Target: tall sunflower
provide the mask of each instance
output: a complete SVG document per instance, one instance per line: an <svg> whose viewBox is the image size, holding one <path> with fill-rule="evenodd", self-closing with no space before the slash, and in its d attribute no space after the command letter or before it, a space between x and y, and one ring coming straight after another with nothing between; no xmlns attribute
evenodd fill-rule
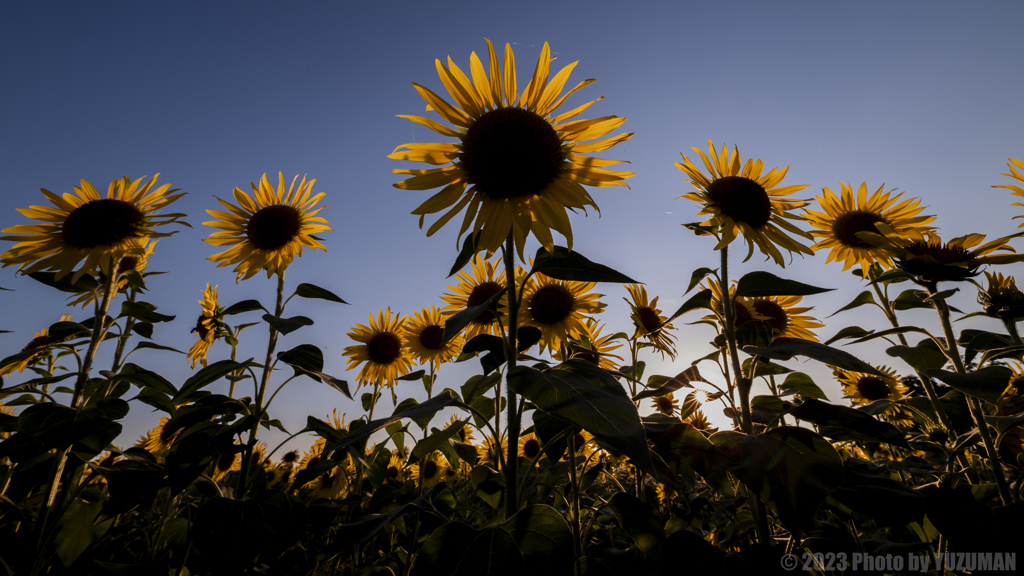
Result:
<svg viewBox="0 0 1024 576"><path fill-rule="evenodd" d="M652 407L660 413L669 416L674 416L679 409L679 401L674 397L674 393L670 392L670 393L652 398Z"/></svg>
<svg viewBox="0 0 1024 576"><path fill-rule="evenodd" d="M434 306L415 312L413 317L408 318L403 328L404 336L409 352L414 360L421 364L428 363L435 368L440 364L450 361L457 357L462 347L463 341L461 336L456 336L446 343L442 343L444 331L444 321L441 317L441 312Z"/></svg>
<svg viewBox="0 0 1024 576"><path fill-rule="evenodd" d="M84 260L84 264L73 275L72 282L76 282L84 274L97 268L106 270L125 254L135 251L144 239L170 236L176 232L158 232L157 226L178 222L185 215L177 213L159 215L158 211L184 195L167 184L154 189L158 174L146 182L141 178L131 182L127 176L111 182L104 199L89 181L81 180L81 187L73 186L76 194L66 193L61 197L43 188L41 192L53 203L53 207L35 205L18 211L30 218L38 220L40 224L15 226L2 231L13 235L0 237L17 243L12 249L0 255L3 266L18 265L23 274L44 270L55 271L58 279L70 273Z"/></svg>
<svg viewBox="0 0 1024 576"><path fill-rule="evenodd" d="M369 326L357 324L347 336L361 344L345 348L343 353L348 359L347 370L352 370L365 362L356 378L361 383L372 383L391 387L399 376L405 375L411 370L412 366L407 343L403 339L401 335L404 318L400 313L392 317L390 308L379 311L377 319L369 314Z"/></svg>
<svg viewBox="0 0 1024 576"><path fill-rule="evenodd" d="M441 316L451 316L464 309L482 304L505 287L505 272L496 268L494 264L477 254L471 261L473 275L462 272L457 273L458 285L447 287L453 292L440 296L448 305L441 310ZM503 295L498 299L497 308L498 315L487 310L475 318L464 330L467 341L480 334L501 335L500 325L506 324L505 317L507 313L507 295Z"/></svg>
<svg viewBox="0 0 1024 576"><path fill-rule="evenodd" d="M735 315L734 326L738 329L743 325L753 320L765 322L772 327L772 338L789 337L818 341L817 337L811 330L825 326L812 316L804 314L814 308L797 306L803 299L798 296L745 297L733 298L735 305ZM721 291L717 282L708 282L712 292L711 303L716 315L703 318L716 321L724 327L724 309ZM735 284L730 289L730 295L735 296Z"/></svg>
<svg viewBox="0 0 1024 576"><path fill-rule="evenodd" d="M878 400L887 399L894 401L901 399L907 392L907 388L899 379L894 371L885 366L881 366L877 369L887 376L883 378L875 375L833 368L833 373L837 381L843 386L844 397L850 398L853 403L859 405L866 405Z"/></svg>
<svg viewBox="0 0 1024 576"><path fill-rule="evenodd" d="M424 117L399 115L458 142L406 144L398 147L388 158L421 162L443 167L427 169L397 169L392 172L412 176L394 186L401 189L422 190L445 187L412 212L420 217L421 228L424 215L446 211L427 231L429 237L462 210L467 211L459 232L481 233L478 247L493 253L512 231L521 256L526 237L532 232L544 246L553 247L552 229L564 236L571 249L573 240L566 209L598 208L583 186L626 185L623 181L634 173L603 169L622 161L593 158L582 154L604 151L634 136L630 133L604 138L626 120L615 116L584 120L572 120L600 98L559 115L553 114L569 95L596 80L585 80L563 95L559 96L576 62L571 63L549 79L550 47L545 41L533 76L519 94L513 50L506 43L503 67L488 39L489 74L475 52L470 55L470 78L448 57L448 66L435 59L437 71L455 106L421 85L413 84L431 109L456 128L451 128Z"/></svg>
<svg viewBox="0 0 1024 576"><path fill-rule="evenodd" d="M219 305L217 287L208 283L202 293L204 297L198 302L203 306L203 311L192 331L198 335L199 339L190 349L187 355L187 359L190 363L190 368L194 368L197 362L207 367L207 354L210 347L225 334L226 330L223 323L220 319L225 310Z"/></svg>
<svg viewBox="0 0 1024 576"><path fill-rule="evenodd" d="M1024 255L1015 254L1015 249L1007 244L1010 239L1024 234L1023 232L996 239L984 244L985 234L969 234L944 242L936 231L905 230L902 235L885 224L877 224L878 233L862 232L858 235L866 241L887 251L896 263L897 268L915 276L923 283L935 283L945 281L963 281L978 275L980 266L987 264L998 265L1024 261ZM998 251L1009 252L1014 254L992 254Z"/></svg>
<svg viewBox="0 0 1024 576"><path fill-rule="evenodd" d="M41 331L37 332L29 343L24 346L21 352L27 352L38 349L38 353L26 356L17 361L0 368L0 376L7 376L16 371L20 373L26 368L38 362L46 352L45 346L50 343L47 332L48 328L44 327ZM61 316L59 322L71 321L72 315L66 314Z"/></svg>
<svg viewBox="0 0 1024 576"><path fill-rule="evenodd" d="M575 347L571 352L570 357L585 360L607 370L616 370L616 359L621 362L622 357L612 352L622 347L622 343L617 343L615 335L607 336L602 336L602 327L596 319L589 317L585 317L582 324L583 330L572 340ZM556 360L564 361L563 355L559 349L554 349L551 353Z"/></svg>
<svg viewBox="0 0 1024 576"><path fill-rule="evenodd" d="M823 195L816 198L824 212L805 209L804 216L815 229L810 232L814 237L822 239L811 247L814 251L830 249L826 262L843 261L844 271L859 263L866 269L876 262L884 269L892 268L891 258L884 251L859 237L857 232L876 232L875 223L885 223L899 235L910 229L921 231L933 229L925 225L934 221L936 216L921 216L920 199L911 198L896 204L904 192L890 198L891 192L882 192L884 184L868 198L866 183L861 183L855 199L851 185L841 182L841 199L828 188L823 188Z"/></svg>
<svg viewBox="0 0 1024 576"><path fill-rule="evenodd" d="M1001 175L1012 178L1024 185L1024 175L1014 167L1024 170L1024 161L1017 159L1009 158L1006 165L1011 173L1001 173ZM1024 197L1024 190L1021 186L1010 184L992 185L992 187L1005 188L1012 191L1014 196ZM1013 203L1013 206L1020 206L1024 207L1024 203ZM1013 219L1024 218L1024 215L1014 217ZM1018 227L1024 227L1023 223Z"/></svg>
<svg viewBox="0 0 1024 576"><path fill-rule="evenodd" d="M630 305L631 315L635 328L634 338L645 337L663 357L667 354L674 359L676 352L674 342L675 338L667 332L673 328L672 324L662 326L666 319L657 306L658 296L649 301L645 287L635 284L631 284L626 286L633 301L623 298Z"/></svg>
<svg viewBox="0 0 1024 576"><path fill-rule="evenodd" d="M111 296L115 297L120 292L124 291L129 280L122 275L132 271L143 273L148 265L148 257L153 254L158 240L151 241L147 238L128 250L118 263L118 283L117 288ZM108 280L105 271L98 269L93 271L97 284L96 289L69 296L67 306L75 306L80 304L84 307L94 302L101 297L104 287Z"/></svg>
<svg viewBox="0 0 1024 576"><path fill-rule="evenodd" d="M702 224L718 226L721 234L716 250L724 248L741 234L748 243L748 253L744 261L750 258L756 245L760 251L781 266L786 265L779 247L791 252L813 254L812 250L788 236L787 232L809 239L813 237L786 220L800 220L804 218L788 212L806 206L807 201L783 198L810 186L806 185L779 186L788 170L775 168L763 175L763 162L749 159L741 166L741 159L736 145L730 155L724 142L721 152L717 152L709 139L709 156L697 148L690 148L700 155L708 172L707 176L682 153L683 163L673 164L680 170L687 174L696 191L680 196L702 204L702 209L698 214L712 217Z"/></svg>
<svg viewBox="0 0 1024 576"><path fill-rule="evenodd" d="M595 287L597 283L557 280L537 272L528 282L524 289L519 321L519 326L533 326L541 330L542 334L539 344L542 352L547 348L555 350L571 336L577 336L585 331L583 321L585 316L599 313L607 306L598 300L603 295L589 292Z"/></svg>
<svg viewBox="0 0 1024 576"><path fill-rule="evenodd" d="M203 223L222 231L212 233L205 241L215 246L231 246L226 250L207 258L218 263L218 268L235 264L236 280L250 278L262 269L266 269L268 278L286 269L296 256L302 256L303 247L326 250L314 234L331 230L328 221L317 215L323 207L315 207L324 196L323 192L310 197L315 179L307 182L305 176L296 188L297 174L288 187L281 172L275 189L264 173L258 185L252 182L252 197L236 187L233 192L237 206L222 199L216 198L229 212L206 210L215 220Z"/></svg>

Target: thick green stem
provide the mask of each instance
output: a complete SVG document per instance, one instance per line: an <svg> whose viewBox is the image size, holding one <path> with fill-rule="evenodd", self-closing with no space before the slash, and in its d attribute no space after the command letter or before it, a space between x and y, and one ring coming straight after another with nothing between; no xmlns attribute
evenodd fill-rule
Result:
<svg viewBox="0 0 1024 576"><path fill-rule="evenodd" d="M1012 499L993 440L989 431L980 402L976 397L968 397L968 405L985 447L991 468L996 481L1002 503L1006 505L1012 504ZM935 309L940 317L946 340L946 353L959 374L967 374L966 369L959 352L956 338L951 324L949 309L944 299L936 296L937 287L933 284L927 287L929 296Z"/></svg>
<svg viewBox="0 0 1024 576"><path fill-rule="evenodd" d="M570 513L572 517L572 522L571 527L573 536L574 558L574 574L579 574L579 559L582 554L582 544L580 538L579 505L579 485L577 477L575 435L569 434L567 440L570 475Z"/></svg>
<svg viewBox="0 0 1024 576"><path fill-rule="evenodd" d="M518 310L519 304L517 296L515 270L515 243L513 234L510 230L506 243L504 255L508 306L508 329L506 345L507 355L506 383L507 389L507 455L505 465L505 517L510 518L518 511L517 494L517 479L518 447L520 431L520 424L518 416L517 396L508 383L511 372L516 366L518 351L517 331L518 327ZM497 446L500 451L500 440L496 439Z"/></svg>

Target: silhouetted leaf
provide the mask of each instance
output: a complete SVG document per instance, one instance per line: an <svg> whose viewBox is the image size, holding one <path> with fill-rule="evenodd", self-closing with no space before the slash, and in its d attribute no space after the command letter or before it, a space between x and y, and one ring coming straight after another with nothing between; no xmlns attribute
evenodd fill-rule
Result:
<svg viewBox="0 0 1024 576"><path fill-rule="evenodd" d="M842 308L841 308L832 314L827 317L833 316L841 312L853 309L868 304L876 304L872 291L863 291L851 302Z"/></svg>
<svg viewBox="0 0 1024 576"><path fill-rule="evenodd" d="M552 507L544 504L533 504L520 510L510 519L500 525L510 533L521 552L528 569L535 574L567 574L572 572L574 559L572 552L572 533L564 517Z"/></svg>
<svg viewBox="0 0 1024 576"><path fill-rule="evenodd" d="M647 505L631 494L623 492L618 492L610 499L609 506L619 523L633 539L637 546L649 560L659 559L666 538L663 521L651 511Z"/></svg>
<svg viewBox="0 0 1024 576"><path fill-rule="evenodd" d="M737 283L735 294L735 298L744 297L793 296L812 295L834 290L821 288L782 278L768 272L756 271L744 275Z"/></svg>
<svg viewBox="0 0 1024 576"><path fill-rule="evenodd" d="M205 367L188 379L187 379L178 392L172 399L174 403L178 403L189 397L195 392L229 374L234 371L248 366L253 360L253 357L243 362L238 362L231 360L222 360L209 365Z"/></svg>
<svg viewBox="0 0 1024 576"><path fill-rule="evenodd" d="M48 286L55 288L63 292L72 293L85 293L95 291L99 285L97 281L89 274L83 274L76 283L72 283L73 274L68 274L62 277L58 280L55 272L33 272L28 274L29 277Z"/></svg>
<svg viewBox="0 0 1024 576"><path fill-rule="evenodd" d="M964 374L938 369L924 370L925 375L936 379L963 393L995 404L1008 384L1013 373L1012 369L1002 366L989 366Z"/></svg>
<svg viewBox="0 0 1024 576"><path fill-rule="evenodd" d="M796 338L782 337L776 339L766 348L745 347L743 351L749 354L762 356L774 360L789 360L798 354L830 365L849 370L885 377L886 376L873 367L848 353L813 341Z"/></svg>
<svg viewBox="0 0 1024 576"><path fill-rule="evenodd" d="M302 283L297 286L294 294L300 297L310 299L320 299L343 304L349 304L333 293L316 285L308 283Z"/></svg>
<svg viewBox="0 0 1024 576"><path fill-rule="evenodd" d="M829 345L839 340L849 338L859 338L866 335L871 334L872 331L865 330L858 326L850 326L842 329L833 336L824 342L825 345Z"/></svg>
<svg viewBox="0 0 1024 576"><path fill-rule="evenodd" d="M370 437L373 433L384 428L389 424L405 418L418 419L432 416L442 409L456 402L457 398L454 393L446 389L437 395L423 402L404 410L398 411L391 416L371 421L351 432L342 439L325 449L325 453L340 450L355 443Z"/></svg>
<svg viewBox="0 0 1024 576"><path fill-rule="evenodd" d="M663 384L655 388L650 388L639 393L633 398L634 401L643 399L644 398L661 396L675 391L683 387L692 387L691 382L708 382L700 374L697 366L691 366Z"/></svg>
<svg viewBox="0 0 1024 576"><path fill-rule="evenodd" d="M634 284L638 282L606 266L591 261L579 253L555 245L550 253L542 246L536 254L531 272L540 272L549 277L560 280L590 282L609 282L621 284Z"/></svg>
<svg viewBox="0 0 1024 576"><path fill-rule="evenodd" d="M157 307L151 304L144 302L140 302L124 301L122 305L119 317L125 316L130 317L143 322L149 323L168 322L173 320L176 316L166 315L155 312Z"/></svg>
<svg viewBox="0 0 1024 576"><path fill-rule="evenodd" d="M835 427L849 429L864 435L874 441L883 442L909 449L909 445L902 432L895 426L886 422L882 422L859 410L845 406L832 405L809 397L801 405L791 409L790 414L796 418L816 424L820 427Z"/></svg>
<svg viewBox="0 0 1024 576"><path fill-rule="evenodd" d="M709 268L703 267L694 270L691 276L686 292L687 293L697 285L707 276L716 272L717 271Z"/></svg>
<svg viewBox="0 0 1024 576"><path fill-rule="evenodd" d="M779 387L780 391L792 391L798 394L804 398L818 398L827 400L825 393L818 387L808 375L800 372L791 372L786 378Z"/></svg>
<svg viewBox="0 0 1024 576"><path fill-rule="evenodd" d="M257 300L252 299L246 300L234 304L225 309L221 316L227 316L257 310L262 310L267 311Z"/></svg>
<svg viewBox="0 0 1024 576"><path fill-rule="evenodd" d="M297 316L286 319L266 314L261 318L267 322L275 329L282 334L286 335L304 326L314 325L314 321L304 316Z"/></svg>
<svg viewBox="0 0 1024 576"><path fill-rule="evenodd" d="M901 358L916 371L922 372L931 369L940 368L948 362L948 358L932 339L924 338L913 346L896 345L889 348L885 351L889 356Z"/></svg>
<svg viewBox="0 0 1024 576"><path fill-rule="evenodd" d="M497 303L500 298L506 291L507 287L502 287L499 291L477 306L469 307L448 318L445 322L442 344L445 344L460 333L467 326L481 314L488 310L488 308Z"/></svg>
<svg viewBox="0 0 1024 576"><path fill-rule="evenodd" d="M660 326L664 326L670 323L675 319L690 311L701 308L711 310L712 291L708 288L695 294L682 304L678 310Z"/></svg>
<svg viewBox="0 0 1024 576"><path fill-rule="evenodd" d="M472 233L468 235L463 242L462 248L457 258L450 271L448 278L459 272L479 251L478 245L478 241L483 231L479 231L474 234Z"/></svg>

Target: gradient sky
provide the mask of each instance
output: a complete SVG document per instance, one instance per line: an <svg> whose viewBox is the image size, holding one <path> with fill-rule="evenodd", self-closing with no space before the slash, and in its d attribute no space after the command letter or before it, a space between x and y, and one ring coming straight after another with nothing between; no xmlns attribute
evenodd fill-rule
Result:
<svg viewBox="0 0 1024 576"><path fill-rule="evenodd" d="M584 117L623 115L633 139L597 156L629 160L636 175L626 188L593 189L602 216L572 216L576 251L644 282L669 312L679 307L692 269L719 266L711 240L694 237L679 224L696 220L697 204L676 198L690 189L683 174L672 166L682 151L724 141L770 166L791 166L786 184L809 184L807 199L842 182L897 189L922 198L946 238L976 231L1000 237L1016 231L1014 199L1004 188L1007 157L1024 158L1024 65L1018 36L1024 8L1020 2L873 2L869 3L769 2L618 2L277 3L237 2L105 3L7 2L0 5L0 165L0 227L29 222L14 209L47 202L38 188L64 193L84 178L103 190L112 179L156 174L188 193L172 210L188 213L193 228L161 241L148 269L171 272L153 279L147 299L178 319L155 330L155 341L187 351L205 282L218 285L223 304L255 298L272 307L275 283L261 275L236 285L232 271L204 260L216 250L200 240L210 234L205 211L264 173L315 177L334 231L323 235L327 251L308 252L287 271L288 288L310 281L340 294L351 306L293 300L286 315L310 315L317 324L281 338L279 350L314 342L325 352L325 371L354 382L341 355L349 328L384 307L407 314L440 301L457 248L454 224L428 239L409 213L430 194L393 189L395 168L423 167L385 158L399 144L437 140L432 132L394 115L424 113L411 81L444 93L432 61L449 56L465 70L471 52L486 53L485 36L498 46L513 44L520 78L530 75L544 40L549 42L558 67L579 60L570 82L600 79L571 98L565 109L605 95ZM3 304L3 356L20 350L36 331L71 311L79 321L90 314L64 308L63 295L5 268L0 274ZM837 291L804 300L823 319L864 289L821 254L778 268L756 256L744 265L734 258L731 274L765 270ZM292 433L301 429L308 414L323 417L334 408L353 419L363 410L325 385L303 378L288 385L270 410ZM677 324L680 355L674 363L647 356L648 373L674 374L708 352L711 328ZM180 383L191 373L181 355L144 349L128 359ZM606 333L631 330L624 287L604 284ZM882 314L864 308L834 317L818 334L825 339L845 325L882 326ZM124 420L125 447L157 421L141 404ZM267 335L262 326L244 332L241 358L263 357ZM442 369L439 387L457 388L476 370L476 361ZM822 365L789 363L812 374L834 402L846 402ZM852 349L875 363L894 364L879 345ZM404 382L398 396L426 397L421 386ZM907 314L905 321L935 326L931 314ZM970 308L975 294L966 287L953 304ZM211 361L227 357L229 347L220 343L211 350ZM284 435L260 432L274 443ZM710 417L723 423L719 406Z"/></svg>

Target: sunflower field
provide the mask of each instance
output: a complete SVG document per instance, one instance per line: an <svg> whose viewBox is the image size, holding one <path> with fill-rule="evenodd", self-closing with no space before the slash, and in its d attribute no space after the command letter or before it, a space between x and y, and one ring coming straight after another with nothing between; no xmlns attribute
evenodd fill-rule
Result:
<svg viewBox="0 0 1024 576"><path fill-rule="evenodd" d="M376 309L346 333L344 353L353 382L325 373L324 348L310 343L287 348L280 339L319 320L317 311L348 304L333 289L285 280L306 250L327 250L320 234L332 230L315 179L266 175L207 209L212 263L232 268L239 283L264 272L277 286L271 299L221 303L219 287L206 283L188 352L160 344L155 327L174 318L146 300L150 285L162 281L150 264L194 216L173 211L183 193L157 176L113 179L105 194L85 179L64 194L42 190L46 202L20 209L25 222L4 229L3 267L14 266L32 287L63 292L85 319L66 313L0 362L0 574L219 575L738 574L975 574L1015 572L1024 532L1024 348L1016 323L1024 318L1024 295L1004 266L1024 262L1012 224L992 224L1007 235L942 238L919 198L863 183L841 183L813 198L782 169L741 155L738 146L711 142L681 154L680 199L696 203L703 221L684 224L695 242L713 246L703 267L685 273L685 302L671 311L641 283L643 270L612 270L574 243L571 218L598 208L590 189L625 185L634 174L604 154L632 137L620 116L585 117L594 100L569 110L565 100L594 81L568 82L576 62L556 70L546 42L531 75L518 77L512 45L499 52L488 39L484 57L471 53L467 66L435 61L446 96L414 83L431 116L400 116L437 134L439 142L399 144L392 154L400 189L427 192L414 212L428 236L457 225L461 244L439 303L410 314ZM325 408L281 442L265 443L267 431L285 431L269 407L292 380L315 381L362 405L358 415ZM815 317L808 298L831 289L784 277L788 257L821 255L862 290L836 319ZM192 374L181 382L128 360L139 349L183 354ZM625 289L630 317L605 321L601 286ZM832 401L797 362L830 369L846 398ZM152 412L151 430L131 445L121 423L132 409ZM678 336L691 329L712 332L711 354L691 358ZM1024 199L1024 161L1010 158L1000 188ZM651 374L646 364L657 356L689 363L677 374ZM859 357L858 343L884 343L886 365ZM766 269L731 275L729 266L758 252ZM979 315L994 319L1000 331L962 328L955 321ZM238 353L241 338L266 342L265 355L244 359ZM959 290L977 295L975 308L960 311L948 299ZM474 367L472 378L455 382L445 369L455 362ZM293 437L316 435L307 449L283 449ZM230 358L212 358L216 342L230 346ZM422 385L428 399L417 402L405 390ZM708 417L723 413L730 424L715 428ZM605 324L632 324L631 331L613 333ZM310 318L285 309L299 301Z"/></svg>

